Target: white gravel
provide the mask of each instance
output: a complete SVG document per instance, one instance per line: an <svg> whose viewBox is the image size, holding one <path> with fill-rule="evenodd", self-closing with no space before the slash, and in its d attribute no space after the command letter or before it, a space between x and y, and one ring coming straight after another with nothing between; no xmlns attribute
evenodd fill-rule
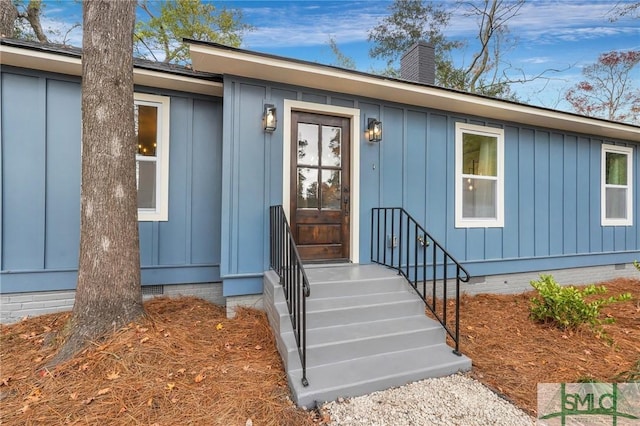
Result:
<svg viewBox="0 0 640 426"><path fill-rule="evenodd" d="M524 412L497 395L481 383L462 374L411 383L401 387L372 393L367 395L327 403L321 407L331 418L330 425L351 426L398 426L459 425L468 426L503 425L507 426L534 425L535 421Z"/></svg>

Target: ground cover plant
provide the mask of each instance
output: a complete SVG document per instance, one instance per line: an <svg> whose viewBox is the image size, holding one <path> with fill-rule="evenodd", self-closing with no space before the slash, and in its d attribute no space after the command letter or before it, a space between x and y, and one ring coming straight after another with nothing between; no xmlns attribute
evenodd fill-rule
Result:
<svg viewBox="0 0 640 426"><path fill-rule="evenodd" d="M535 320L544 323L549 322L564 330L569 329L576 330L583 326L588 326L600 337L607 337L601 325L615 323L615 318L610 315L603 318L600 312L604 306L632 299L629 292L606 297L607 289L605 285L589 285L580 289L573 286L562 286L556 282L552 275L541 275L539 280L532 281L531 285L537 292L531 300L530 316Z"/></svg>
<svg viewBox="0 0 640 426"><path fill-rule="evenodd" d="M0 326L0 425L50 424L167 425L179 424L208 425L287 425L324 424L330 419L324 414L298 409L291 403L282 364L264 312L242 308L235 319L227 319L225 309L196 298L159 299L146 302L147 319L115 331L107 340L99 342L54 371L41 370L58 345L54 333L61 328L69 314L63 313L26 319L16 324ZM561 330L551 324L537 323L529 318L530 299L535 294L463 296L461 312L461 350L474 361L472 375L528 412L535 413L537 383L593 380L626 382L640 379L640 280L620 279L604 283L611 294L631 293L631 299L602 309L602 315L616 315L616 323L602 325L613 344L599 338L589 329Z"/></svg>
<svg viewBox="0 0 640 426"><path fill-rule="evenodd" d="M640 279L618 279L599 284L606 286L610 295L630 293L630 300L602 307L601 313L606 318L615 316L616 322L602 325L608 339L603 338L588 327L573 329L561 329L550 323L536 323L529 318L531 299L537 294L533 291L514 295L491 295L463 296L461 303L461 347L463 352L472 359L473 365L472 375L531 414L535 414L537 402L536 392L538 383L580 382L584 381L621 382L637 381L640 375Z"/></svg>

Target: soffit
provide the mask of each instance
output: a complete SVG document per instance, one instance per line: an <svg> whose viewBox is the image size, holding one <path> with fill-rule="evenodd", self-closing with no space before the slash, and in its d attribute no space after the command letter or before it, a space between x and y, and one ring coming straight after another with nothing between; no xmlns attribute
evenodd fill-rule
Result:
<svg viewBox="0 0 640 426"><path fill-rule="evenodd" d="M479 116L489 119L512 122L527 125L576 133L582 133L607 138L627 140L640 142L640 127L636 126L581 116L574 114L489 98L451 90L396 80L318 64L251 52L208 43L190 41L192 64L195 70L219 74L226 74L299 86L435 109L468 115Z"/></svg>
<svg viewBox="0 0 640 426"><path fill-rule="evenodd" d="M81 60L78 56L65 55L49 52L23 48L0 44L0 64L24 68L76 76L81 76L82 72ZM222 83L213 81L142 68L134 67L134 83L138 85L221 97L223 93Z"/></svg>

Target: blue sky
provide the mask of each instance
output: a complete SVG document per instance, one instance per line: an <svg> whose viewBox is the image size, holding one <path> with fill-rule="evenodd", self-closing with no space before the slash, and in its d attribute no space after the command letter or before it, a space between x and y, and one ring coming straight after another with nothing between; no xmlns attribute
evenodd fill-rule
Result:
<svg viewBox="0 0 640 426"><path fill-rule="evenodd" d="M510 22L511 35L515 37L515 46L505 53L513 75L521 75L519 69L523 69L527 76L536 75L546 70L563 70L557 73L547 72L550 81L540 80L512 87L523 101L551 108L565 109L567 104L562 101L564 91L581 79L581 67L595 62L599 54L613 50L640 50L640 19L624 18L612 23L609 19L613 5L631 1L597 0L529 0ZM323 63L334 63L335 59L328 46L329 37L333 37L344 54L354 59L359 70L366 71L383 68L383 63L372 60L368 55L370 46L366 35L387 13L391 0L306 0L284 1L237 0L216 2L227 7L242 9L245 22L256 28L245 36L242 48ZM473 19L456 12L444 34L452 39L468 41L468 47L456 53L453 60L459 64L469 61L473 51L477 26ZM45 0L47 4L43 25L52 28L63 28L81 20L81 12L79 4L70 0ZM69 37L71 44L80 45L82 32L75 30ZM640 84L640 67L636 67L633 78ZM452 0L443 2L448 7L454 7L456 3Z"/></svg>

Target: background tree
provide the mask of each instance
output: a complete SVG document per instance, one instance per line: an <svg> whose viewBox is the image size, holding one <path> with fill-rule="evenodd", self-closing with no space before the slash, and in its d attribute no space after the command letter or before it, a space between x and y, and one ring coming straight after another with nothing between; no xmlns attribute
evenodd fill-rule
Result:
<svg viewBox="0 0 640 426"><path fill-rule="evenodd" d="M18 17L18 12L12 0L0 0L0 37L13 37L15 30L15 24Z"/></svg>
<svg viewBox="0 0 640 426"><path fill-rule="evenodd" d="M164 2L151 2L147 0L140 0L139 5L140 9L148 16L148 20L139 20L136 25L135 38L135 49L138 56L166 62L179 63L187 62L189 58L188 46L182 42L182 38L188 38L219 43L235 47L239 47L242 41L243 34L251 29L249 25L242 23L242 12L238 9L217 9L212 3L203 3L199 0L172 0Z"/></svg>
<svg viewBox="0 0 640 426"><path fill-rule="evenodd" d="M333 36L330 36L328 43L329 47L334 57L334 61L332 65L343 68L355 70L357 67L355 61L350 57L346 55L342 52Z"/></svg>
<svg viewBox="0 0 640 426"><path fill-rule="evenodd" d="M369 53L372 58L385 59L387 63L387 70L385 74L398 77L399 73L394 65L404 53L415 43L423 40L433 45L435 49L436 75L436 83L443 85L443 80L452 66L449 53L452 49L461 47L462 43L447 40L443 33L443 29L447 26L451 17L451 12L446 11L442 5L431 3L425 3L421 0L396 0L388 7L390 14L382 19L380 23L368 32L368 41L375 43Z"/></svg>
<svg viewBox="0 0 640 426"><path fill-rule="evenodd" d="M27 1L21 0L0 0L0 33L7 37L20 38L34 40L44 43L49 42L41 24L41 15L43 7L42 0L31 0ZM9 20L14 21L9 25Z"/></svg>
<svg viewBox="0 0 640 426"><path fill-rule="evenodd" d="M133 35L135 16L135 0L91 0L83 2L82 116L82 171L80 252L78 278L74 305L65 342L52 363L56 363L71 357L88 342L99 338L109 331L116 330L143 314L141 291L137 207L134 118L133 75Z"/></svg>
<svg viewBox="0 0 640 426"><path fill-rule="evenodd" d="M570 104L575 112L588 116L599 117L615 121L622 121L638 123L640 115L640 90L638 86L638 77L631 74L640 61L640 51L629 51L625 52L613 51L600 55L597 62L583 68L582 73L585 79L566 92L565 98Z"/></svg>
<svg viewBox="0 0 640 426"><path fill-rule="evenodd" d="M434 45L436 57L436 84L445 87L502 98L516 99L510 87L510 83L530 81L527 77L512 79L505 74L510 65L503 62L503 54L509 43L509 34L508 21L517 15L525 0L486 0L468 1L458 0L455 5L461 13L476 20L478 30L476 39L478 44L469 64L456 65L451 58L454 50L465 48L466 43L448 40L443 34L453 14L442 5L420 0L395 0L389 9L390 15L382 19L381 23L369 31L369 40L376 44L370 51L371 57L387 59L387 65L392 66L409 47L418 41L424 40ZM392 74L398 75L397 70Z"/></svg>
<svg viewBox="0 0 640 426"><path fill-rule="evenodd" d="M628 16L635 19L640 18L640 2L636 2L618 1L610 12L610 20L613 22L623 17Z"/></svg>

